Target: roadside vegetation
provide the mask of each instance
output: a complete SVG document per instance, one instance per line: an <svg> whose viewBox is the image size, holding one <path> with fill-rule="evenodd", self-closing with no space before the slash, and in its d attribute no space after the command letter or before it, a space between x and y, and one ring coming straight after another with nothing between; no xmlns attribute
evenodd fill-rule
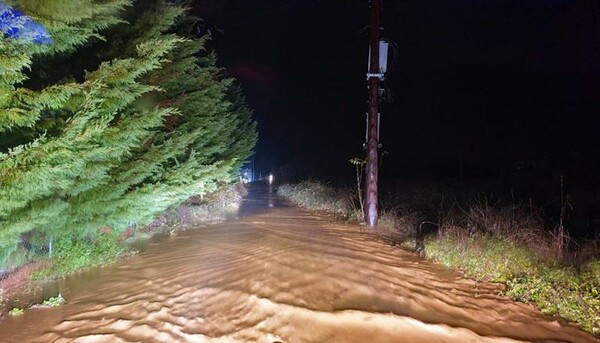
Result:
<svg viewBox="0 0 600 343"><path fill-rule="evenodd" d="M52 255L38 256L35 261L37 268L29 270L24 274L11 286L3 289L3 281L12 277L17 271L9 273L0 279L0 318L4 312L14 316L22 314L24 309L31 307L50 306L58 306L66 301L61 295L43 300L38 303L12 303L11 296L20 291L31 279L43 282L79 272L89 268L109 265L127 256L137 253L146 246L153 235L175 235L179 232L218 223L236 215L243 197L247 192L245 186L239 183L221 185L218 190L205 196L192 197L181 205L165 213L149 225L138 228L131 227L123 233L119 233L107 227L101 229L95 234L84 237L76 238L66 235L57 239L54 243Z"/></svg>
<svg viewBox="0 0 600 343"><path fill-rule="evenodd" d="M530 204L493 202L474 193L463 192L460 203L455 196L451 202L443 197L449 191L440 187L433 189L426 187L407 187L405 194L386 194L376 233L385 240L417 252L425 257L462 270L467 277L483 281L500 282L506 285L503 294L515 300L534 304L546 315L561 317L569 321L579 324L584 330L598 335L600 322L600 240L576 241L570 238L564 227L549 227L541 210L535 208ZM361 208L356 202L358 198L349 190L341 190L317 181L310 181L292 185L282 185L277 192L299 205L311 209L327 210L364 225Z"/></svg>
<svg viewBox="0 0 600 343"><path fill-rule="evenodd" d="M309 180L296 184L285 184L278 187L277 192L278 194L287 198L297 205L313 210L319 210L331 212L349 218L354 215L349 201L348 192L344 190L340 190L336 188L319 181L313 180Z"/></svg>
<svg viewBox="0 0 600 343"><path fill-rule="evenodd" d="M30 308L51 307L55 307L60 306L64 304L65 300L60 293L56 296L45 299L40 303L33 304L29 306ZM9 312L8 310L8 315L13 317L20 316L24 314L26 309L19 307L13 307Z"/></svg>

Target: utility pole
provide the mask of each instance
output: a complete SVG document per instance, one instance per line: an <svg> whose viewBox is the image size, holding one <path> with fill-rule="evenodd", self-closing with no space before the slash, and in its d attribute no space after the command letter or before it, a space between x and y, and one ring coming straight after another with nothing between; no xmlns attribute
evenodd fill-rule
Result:
<svg viewBox="0 0 600 343"><path fill-rule="evenodd" d="M380 72L379 59L379 38L380 24L381 0L371 0L370 39L370 60L369 71L367 74L369 88L369 100L367 130L367 164L366 197L367 221L369 228L376 228L378 219L378 157L379 109L379 95L380 81L383 76Z"/></svg>

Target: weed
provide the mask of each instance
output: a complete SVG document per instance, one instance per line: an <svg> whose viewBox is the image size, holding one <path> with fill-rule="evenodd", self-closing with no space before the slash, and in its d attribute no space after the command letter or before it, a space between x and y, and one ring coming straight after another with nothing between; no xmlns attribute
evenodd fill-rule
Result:
<svg viewBox="0 0 600 343"><path fill-rule="evenodd" d="M240 183L228 185L226 184L220 186L217 191L210 193L205 196L195 196L190 198L184 203L177 207L166 212L149 225L141 229L142 232L148 234L159 233L169 233L174 235L179 231L204 225L218 223L224 221L238 210L244 195L247 194L247 189Z"/></svg>
<svg viewBox="0 0 600 343"><path fill-rule="evenodd" d="M20 308L16 307L14 308L13 308L9 311L9 315L15 317L15 316L19 316L24 314L24 310Z"/></svg>
<svg viewBox="0 0 600 343"><path fill-rule="evenodd" d="M441 262L448 266L462 269L467 277L485 281L501 282L508 285L504 294L515 300L528 303L532 301L544 314L558 316L580 324L584 330L592 332L597 325L600 312L600 261L596 260L588 263L579 270L573 266L564 265L555 260L548 260L548 256L537 253L525 242L519 243L506 238L484 234L469 235L463 230L455 230L440 236L430 236L426 242L425 249L427 257Z"/></svg>
<svg viewBox="0 0 600 343"><path fill-rule="evenodd" d="M52 257L49 266L37 271L32 274L32 278L61 277L84 268L109 264L113 262L127 250L124 244L118 239L118 235L112 231L108 233L100 233L94 239L62 237L58 238L55 243L55 251Z"/></svg>
<svg viewBox="0 0 600 343"><path fill-rule="evenodd" d="M65 300L59 292L58 296L54 297L52 297L43 301L41 305L47 307L54 307L59 306L64 304Z"/></svg>
<svg viewBox="0 0 600 343"><path fill-rule="evenodd" d="M349 202L350 197L347 192L336 189L321 182L310 180L295 185L287 184L280 186L277 191L278 194L287 198L299 206L314 210L323 210L332 212L346 217L350 217L352 213L352 208Z"/></svg>

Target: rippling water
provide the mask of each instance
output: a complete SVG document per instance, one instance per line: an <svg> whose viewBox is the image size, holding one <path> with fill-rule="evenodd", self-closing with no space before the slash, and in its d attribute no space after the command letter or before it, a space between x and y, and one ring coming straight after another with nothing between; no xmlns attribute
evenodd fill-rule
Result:
<svg viewBox="0 0 600 343"><path fill-rule="evenodd" d="M30 309L22 316L0 320L0 342L350 342L598 342L591 335L542 315L531 306L513 302L497 295L499 286L462 279L458 273L385 244L366 234L359 233L357 227L331 223L327 217L284 205L271 193L262 193L252 197L242 206L240 219L211 227L186 232L150 246L147 251L111 267L101 269L62 281L59 286L67 304L61 307Z"/></svg>

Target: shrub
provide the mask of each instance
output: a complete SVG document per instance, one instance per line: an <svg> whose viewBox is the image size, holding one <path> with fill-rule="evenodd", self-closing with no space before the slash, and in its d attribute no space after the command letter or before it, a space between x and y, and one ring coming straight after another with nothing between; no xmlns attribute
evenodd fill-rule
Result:
<svg viewBox="0 0 600 343"><path fill-rule="evenodd" d="M352 208L349 202L350 200L349 193L335 188L318 181L310 180L295 184L285 184L280 186L276 193L287 198L296 204L302 207L314 210L324 210L349 217L352 212Z"/></svg>
<svg viewBox="0 0 600 343"><path fill-rule="evenodd" d="M36 278L51 277L60 277L79 270L83 268L109 264L119 258L127 249L123 243L118 238L117 234L113 232L101 233L92 238L75 238L64 236L57 239L54 246L55 251L51 258L51 262L49 266L33 273L32 277Z"/></svg>
<svg viewBox="0 0 600 343"><path fill-rule="evenodd" d="M47 299L46 299L42 302L41 306L46 307L56 307L61 305L65 303L65 300L60 293L55 297L51 297Z"/></svg>
<svg viewBox="0 0 600 343"><path fill-rule="evenodd" d="M429 237L425 246L427 256L450 266L464 270L466 276L480 280L506 283L507 288L504 294L518 301L535 303L542 312L548 315L557 315L581 325L584 330L593 332L600 321L600 260L592 258L598 254L594 244L587 244L578 251L565 255L561 252L555 236L543 227L543 221L540 213L523 207L514 205L502 207L484 202L478 202L465 211L462 223L460 214L449 214L445 216L438 235Z"/></svg>
<svg viewBox="0 0 600 343"><path fill-rule="evenodd" d="M24 310L20 308L16 307L14 308L13 308L9 311L9 315L14 316L19 316L24 314Z"/></svg>
<svg viewBox="0 0 600 343"><path fill-rule="evenodd" d="M223 184L215 191L204 196L196 196L189 198L186 202L179 206L166 212L149 225L145 226L140 230L144 233L167 232L174 233L175 231L182 230L200 225L216 223L224 221L229 215L237 211L242 201L243 196L247 194L247 190L243 184L238 183L232 184Z"/></svg>

